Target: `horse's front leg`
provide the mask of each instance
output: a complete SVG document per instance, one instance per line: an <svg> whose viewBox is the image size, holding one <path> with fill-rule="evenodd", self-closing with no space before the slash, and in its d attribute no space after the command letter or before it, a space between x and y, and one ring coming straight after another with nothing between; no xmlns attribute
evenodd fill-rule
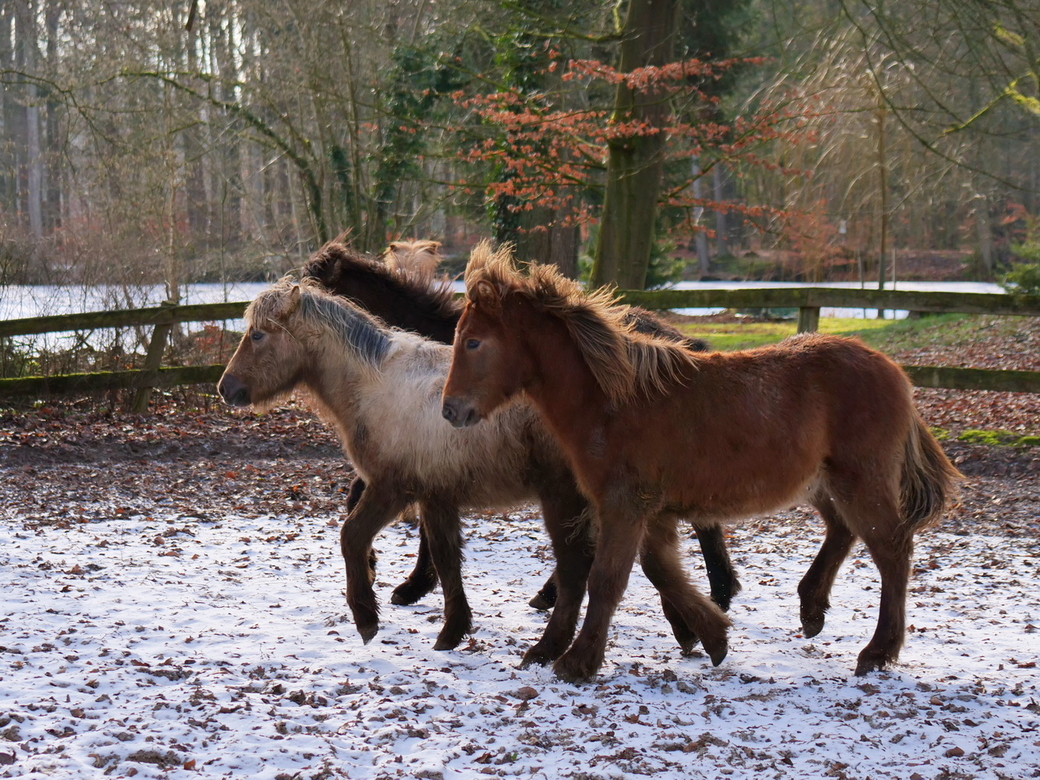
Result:
<svg viewBox="0 0 1040 780"><path fill-rule="evenodd" d="M593 557L595 546L591 532L592 514L587 502L570 480L567 484L544 490L540 496L546 528L552 541L557 564L554 574L558 595L550 618L541 638L524 656L521 667L535 664L546 665L560 657L573 639Z"/></svg>
<svg viewBox="0 0 1040 780"><path fill-rule="evenodd" d="M554 664L554 671L561 679L573 682L590 681L603 663L611 619L625 591L632 568L642 544L646 526L645 507L632 506L625 502L598 508L599 520L595 552L588 580L588 607L582 627L574 643Z"/></svg>
<svg viewBox="0 0 1040 780"><path fill-rule="evenodd" d="M359 475L355 475L348 489L347 496L346 510L348 515L353 512L365 490L366 486L365 480ZM373 549L369 556L369 574L370 580L374 580L376 569L377 557Z"/></svg>
<svg viewBox="0 0 1040 780"><path fill-rule="evenodd" d="M390 522L403 508L407 502L401 494L379 483L369 482L363 489L353 509L344 522L340 530L340 544L346 572L346 597L357 628L364 642L368 643L378 631L378 606L372 586L373 572L371 565L372 542L378 532Z"/></svg>
<svg viewBox="0 0 1040 780"><path fill-rule="evenodd" d="M465 595L461 574L462 552L463 542L458 507L447 502L424 499L419 505L431 557L441 583L445 606L445 622L434 646L435 650L452 650L472 628L472 614Z"/></svg>
<svg viewBox="0 0 1040 780"><path fill-rule="evenodd" d="M857 538L836 510L828 494L814 498L813 503L825 521L826 531L824 541L812 564L798 585L801 623L804 637L809 638L818 635L824 626L826 614L830 607L830 593L839 570Z"/></svg>

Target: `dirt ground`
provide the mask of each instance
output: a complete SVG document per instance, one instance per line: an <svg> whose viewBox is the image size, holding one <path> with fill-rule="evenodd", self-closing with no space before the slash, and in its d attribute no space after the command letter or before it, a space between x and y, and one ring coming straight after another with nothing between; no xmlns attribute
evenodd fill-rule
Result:
<svg viewBox="0 0 1040 780"><path fill-rule="evenodd" d="M153 502L158 507L180 506L188 515L234 513L248 516L289 511L296 513L340 511L353 473L330 430L298 401L266 415L230 411L216 403L205 409L167 398L160 400L153 415L139 416L97 409L92 401L62 401L38 408L0 409L0 469L4 476L4 516L26 516L48 524L90 519L83 513L118 512L123 504ZM995 446L946 441L942 446L965 476L960 505L949 513L944 528L967 534L975 530L1016 535L1038 532L1040 524L1040 447ZM982 419L958 422L968 427L1012 428L1014 421L1001 419L1001 405L981 403L958 391L919 391L919 406L930 425L941 425L950 407L977 411Z"/></svg>

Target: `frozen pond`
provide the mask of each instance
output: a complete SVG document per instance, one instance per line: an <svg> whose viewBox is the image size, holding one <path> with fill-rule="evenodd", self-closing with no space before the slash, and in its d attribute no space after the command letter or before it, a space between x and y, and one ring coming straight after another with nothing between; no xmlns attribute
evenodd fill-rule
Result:
<svg viewBox="0 0 1040 780"><path fill-rule="evenodd" d="M690 290L709 290L816 287L876 290L877 284L862 285L858 282L838 282L818 283L810 285L794 282L757 282L753 281L741 282L719 281L717 282L683 282L673 285L671 289ZM898 281L894 283L886 281L886 289L904 291L958 292L970 293L1004 293L999 284L980 282L950 282ZM877 318L877 309L822 307L820 316L832 318ZM694 316L722 312L722 307L712 309L679 309L678 313ZM886 310L886 317L905 318L909 312L903 310Z"/></svg>
<svg viewBox="0 0 1040 780"><path fill-rule="evenodd" d="M116 285L94 286L75 285L63 286L43 285L39 286L15 285L0 288L0 319L5 320L50 315L128 308L142 308L159 305L167 296L163 285L125 287ZM185 285L182 289L182 304L214 303L252 300L259 292L271 285L265 282L255 283Z"/></svg>
<svg viewBox="0 0 1040 780"><path fill-rule="evenodd" d="M0 287L0 320L69 313L155 306L165 300L165 288L161 285L135 287L70 285L66 286L16 286ZM182 304L250 301L260 292L270 286L267 282L254 283L185 285L182 289ZM985 293L999 293L1003 290L997 284L976 282L899 282L894 285L896 290L906 290ZM702 289L796 288L810 285L780 282L680 282L673 289L691 290ZM875 318L878 310L858 308L822 308L821 317ZM37 347L50 349L60 346L67 337L48 336L31 337ZM722 308L677 309L680 314L701 315L721 312ZM811 285L821 287L860 288L859 282L843 282ZM886 316L898 318L907 316L907 311L888 311ZM241 329L241 320L228 321L230 329ZM461 281L452 284L457 291L465 290ZM867 289L876 289L868 284Z"/></svg>
<svg viewBox="0 0 1040 780"><path fill-rule="evenodd" d="M165 299L165 290L161 285L130 288L118 286L74 286L16 286L0 287L0 319L14 319L46 315L125 308L138 308L157 305ZM184 286L182 304L192 304L251 300L270 285L266 282L228 284L197 284ZM822 283L813 285L781 282L681 282L671 287L680 290L822 287L859 289L859 282ZM978 282L916 282L898 281L895 290L989 293L1002 293L1002 288L998 284ZM860 317L875 317L876 309L823 309L823 316ZM702 314L723 311L717 309L683 309L681 313ZM464 289L460 281L452 284L458 292ZM866 289L876 289L876 285L868 285Z"/></svg>

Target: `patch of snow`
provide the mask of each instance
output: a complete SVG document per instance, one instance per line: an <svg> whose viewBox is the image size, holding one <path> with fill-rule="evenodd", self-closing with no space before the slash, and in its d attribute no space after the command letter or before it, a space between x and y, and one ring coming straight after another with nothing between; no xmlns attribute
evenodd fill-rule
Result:
<svg viewBox="0 0 1040 780"><path fill-rule="evenodd" d="M208 521L177 514L131 515L52 525L10 516L0 524L0 777L39 778L120 777L165 778L184 766L200 777L284 780L291 778L628 778L939 778L1026 778L1040 773L1040 695L1037 690L1040 544L1035 540L929 531L919 537L908 606L910 630L900 663L887 672L854 678L855 657L874 631L879 587L876 569L860 547L839 574L826 627L812 641L800 638L796 585L819 545L819 528L796 510L739 527L731 539L731 553L745 589L734 601L729 657L715 669L705 657L681 658L651 585L636 571L614 622L605 665L595 683L577 686L555 680L550 669L517 669L521 654L540 634L547 618L526 605L552 566L537 515L519 511L469 518L465 583L478 630L456 651L432 650L442 618L439 591L412 608L389 605L390 591L415 561L416 532L401 524L380 534L377 590L382 606L380 634L362 645L345 607L336 515L237 517ZM690 541L690 566L699 573L699 555Z"/></svg>

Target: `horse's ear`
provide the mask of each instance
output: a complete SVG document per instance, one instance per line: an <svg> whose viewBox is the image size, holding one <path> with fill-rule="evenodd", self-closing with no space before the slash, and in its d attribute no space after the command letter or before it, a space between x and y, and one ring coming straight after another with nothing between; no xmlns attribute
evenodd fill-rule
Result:
<svg viewBox="0 0 1040 780"><path fill-rule="evenodd" d="M301 298L301 289L299 284L293 284L288 287L288 292L276 315L280 319L284 319L290 316L298 308Z"/></svg>
<svg viewBox="0 0 1040 780"><path fill-rule="evenodd" d="M471 300L478 306L490 311L496 311L500 309L501 305L501 297L499 291L495 285L486 279L480 279L474 284L470 294Z"/></svg>

